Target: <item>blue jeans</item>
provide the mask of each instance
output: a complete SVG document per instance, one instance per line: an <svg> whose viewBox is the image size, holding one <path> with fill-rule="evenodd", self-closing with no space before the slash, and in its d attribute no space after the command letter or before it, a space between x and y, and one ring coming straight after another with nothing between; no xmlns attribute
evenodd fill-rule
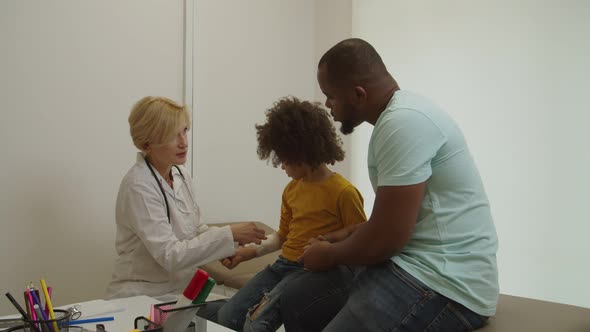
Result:
<svg viewBox="0 0 590 332"><path fill-rule="evenodd" d="M297 331L394 331L398 332L429 331L471 331L484 326L488 318L479 315L459 304L437 293L409 274L391 261L382 264L358 269L347 301L335 316L333 311L341 305L342 294L332 295L323 288L308 289L306 294L285 292L281 300L282 310L286 331L290 332ZM311 285L321 285L320 281ZM292 291L298 286L293 285ZM309 296L306 300L302 295ZM336 297L335 302L330 301ZM294 307L288 307L291 303Z"/></svg>
<svg viewBox="0 0 590 332"><path fill-rule="evenodd" d="M280 300L281 315L286 332L310 332L321 331L327 325L346 303L354 280L356 269L348 266L340 266L335 269L324 272L308 272L291 282L290 287L284 290Z"/></svg>
<svg viewBox="0 0 590 332"><path fill-rule="evenodd" d="M206 302L207 303L198 310L197 315L198 316L207 320L210 321L217 323L218 320L217 317L218 312L223 305L228 301L224 299L220 300L218 300Z"/></svg>
<svg viewBox="0 0 590 332"><path fill-rule="evenodd" d="M242 331L275 331L281 326L282 322L279 307L279 299L284 289L294 280L306 273L301 264L287 260L280 256L276 261L257 274L242 288L220 308L217 314L218 323L235 330Z"/></svg>

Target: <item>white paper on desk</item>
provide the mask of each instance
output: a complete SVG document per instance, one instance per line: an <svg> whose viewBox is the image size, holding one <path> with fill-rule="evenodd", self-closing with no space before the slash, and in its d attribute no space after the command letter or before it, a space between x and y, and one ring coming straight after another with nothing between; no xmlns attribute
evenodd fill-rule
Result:
<svg viewBox="0 0 590 332"><path fill-rule="evenodd" d="M196 318L196 314L200 308L200 307L191 308L177 311L171 313L169 317L166 320L163 325L163 332L170 332L185 331L191 322ZM196 332L201 332L197 330Z"/></svg>
<svg viewBox="0 0 590 332"><path fill-rule="evenodd" d="M84 318L101 317L108 316L115 313L124 311L125 308L116 305L108 301L102 300L93 300L85 302L80 302L80 310L82 314L80 319ZM67 309L73 305L67 305L65 306L59 307L59 309Z"/></svg>

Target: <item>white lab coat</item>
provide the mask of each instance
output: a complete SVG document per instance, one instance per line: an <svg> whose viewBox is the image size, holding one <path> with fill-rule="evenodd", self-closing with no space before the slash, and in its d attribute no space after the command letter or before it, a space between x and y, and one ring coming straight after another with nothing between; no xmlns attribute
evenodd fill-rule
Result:
<svg viewBox="0 0 590 332"><path fill-rule="evenodd" d="M105 297L109 299L142 295L148 295L164 301L176 299L176 295L181 293L198 267L209 262L233 255L236 251L230 226L220 227L210 227L200 222L200 213L193 196L192 180L187 170L180 166L184 180L175 167L172 168L173 190L152 165L156 175L162 186L168 200L170 223L168 219L164 197L154 177L147 166L143 154L138 153L136 163L128 172L121 182L116 203L116 249L118 256L115 263L111 282L107 289Z"/></svg>

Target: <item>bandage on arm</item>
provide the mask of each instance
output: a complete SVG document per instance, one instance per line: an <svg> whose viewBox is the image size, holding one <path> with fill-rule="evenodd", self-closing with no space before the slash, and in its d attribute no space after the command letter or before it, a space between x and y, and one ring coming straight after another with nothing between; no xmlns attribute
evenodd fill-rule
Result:
<svg viewBox="0 0 590 332"><path fill-rule="evenodd" d="M248 244L243 247L255 248L257 253L257 257L263 256L273 252L280 249L284 241L282 239L279 234L275 232L267 236L267 239L263 240L260 245L253 243Z"/></svg>

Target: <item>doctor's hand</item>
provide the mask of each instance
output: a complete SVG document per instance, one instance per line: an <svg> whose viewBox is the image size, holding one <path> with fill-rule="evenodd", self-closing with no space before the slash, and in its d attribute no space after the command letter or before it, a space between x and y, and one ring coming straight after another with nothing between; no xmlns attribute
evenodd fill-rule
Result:
<svg viewBox="0 0 590 332"><path fill-rule="evenodd" d="M235 255L221 260L222 265L229 269L233 269L242 262L249 260L257 256L256 249L254 248L247 248L241 247L236 250Z"/></svg>
<svg viewBox="0 0 590 332"><path fill-rule="evenodd" d="M234 224L230 226L232 233L234 241L235 241L242 245L249 243L253 243L260 244L262 239L266 239L265 232L264 230L257 227L255 223L251 222L240 223Z"/></svg>
<svg viewBox="0 0 590 332"><path fill-rule="evenodd" d="M306 246L303 254L300 258L303 263L305 268L312 271L325 271L334 268L337 264L335 260L331 251L333 244L327 241L317 240L317 238L314 242L310 240L310 245Z"/></svg>

